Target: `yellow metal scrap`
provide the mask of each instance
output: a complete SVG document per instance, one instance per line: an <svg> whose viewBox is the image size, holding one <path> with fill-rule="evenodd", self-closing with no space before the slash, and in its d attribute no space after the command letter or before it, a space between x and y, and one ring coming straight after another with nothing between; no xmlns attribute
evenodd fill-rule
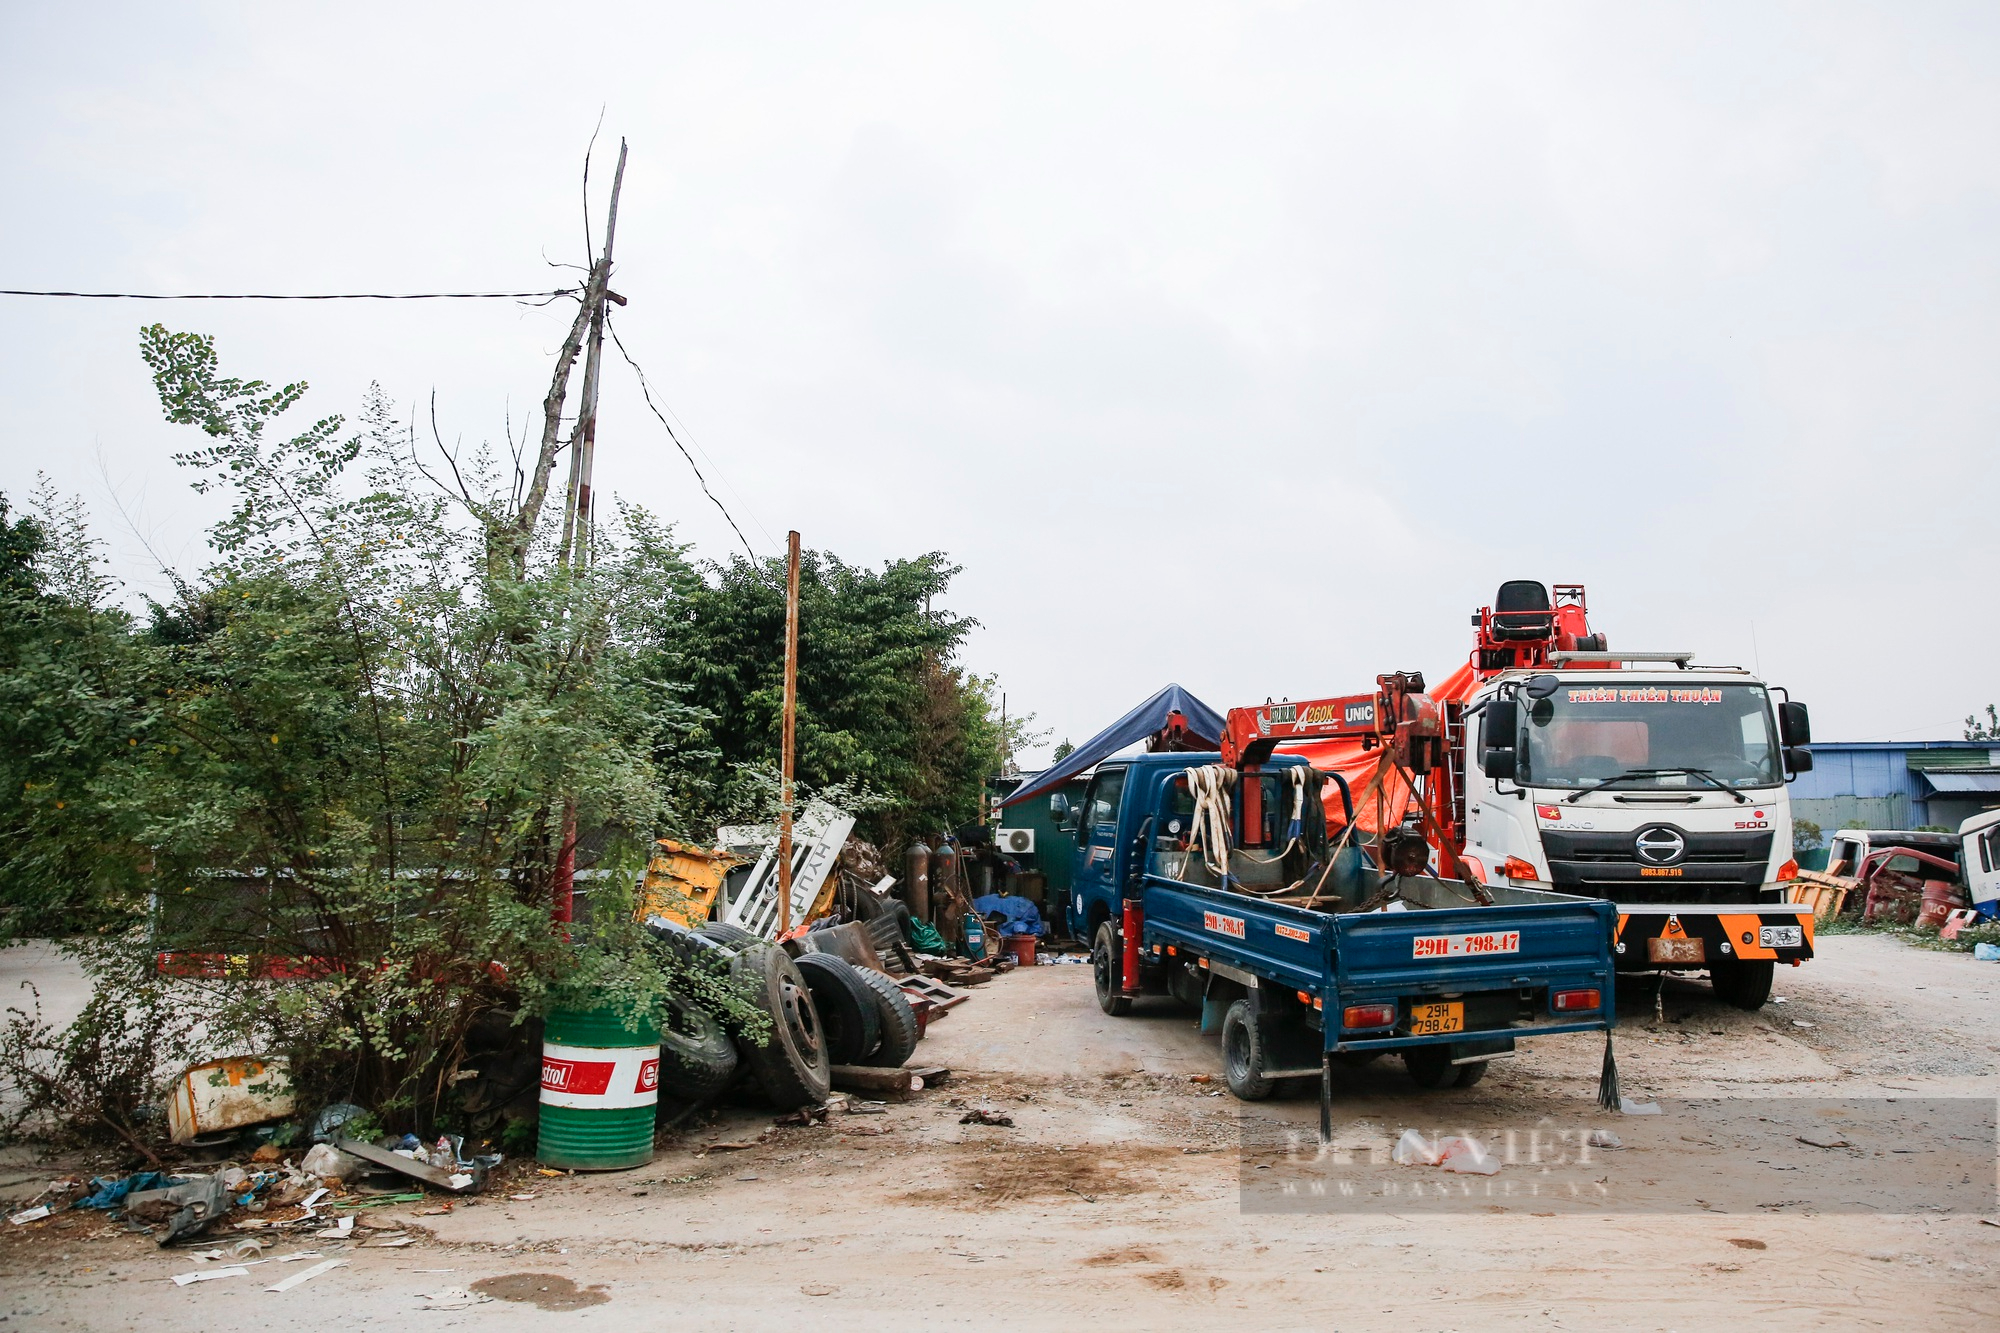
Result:
<svg viewBox="0 0 2000 1333"><path fill-rule="evenodd" d="M659 915L692 928L708 920L722 883L728 871L744 863L742 859L723 851L689 847L669 839L657 839L644 879L640 908L641 916Z"/></svg>

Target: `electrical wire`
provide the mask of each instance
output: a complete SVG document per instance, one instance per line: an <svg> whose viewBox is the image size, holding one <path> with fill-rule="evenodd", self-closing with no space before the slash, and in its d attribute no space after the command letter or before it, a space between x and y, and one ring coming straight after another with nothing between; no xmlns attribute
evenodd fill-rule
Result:
<svg viewBox="0 0 2000 1333"><path fill-rule="evenodd" d="M703 491L721 512L741 541L754 564L759 558L731 513L709 487L701 471L651 396L648 377L624 346L611 321L607 318L606 327L619 351L638 378L646 404L663 426L688 463Z"/></svg>
<svg viewBox="0 0 2000 1333"><path fill-rule="evenodd" d="M579 287L550 291L506 292L294 294L164 294L121 292L89 292L58 290L0 289L0 296L46 297L84 299L124 299L150 301L314 301L369 300L395 301L412 300L550 299L580 293Z"/></svg>

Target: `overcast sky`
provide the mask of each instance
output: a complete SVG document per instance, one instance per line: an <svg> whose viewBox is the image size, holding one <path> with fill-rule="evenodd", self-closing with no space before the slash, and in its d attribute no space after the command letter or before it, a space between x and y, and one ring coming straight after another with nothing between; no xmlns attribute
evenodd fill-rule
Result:
<svg viewBox="0 0 2000 1333"><path fill-rule="evenodd" d="M1218 706L1362 691L1381 670L1450 671L1470 648L1468 616L1507 577L1582 582L1613 646L1681 648L1757 668L1813 706L1818 739L1956 738L1963 715L1999 696L1994 461L2000 342L2000 11L1989 5L987 5L983 6L435 5L0 7L0 286L169 291L386 291L539 288L584 256L579 164L602 108L598 208L619 134L632 144L617 245L622 334L704 453L719 492L761 553L781 551L786 528L853 563L945 550L964 567L950 603L983 624L964 656L1055 733L1079 741L1169 679ZM311 381L310 411L355 413L371 379L407 408L435 397L447 439L494 440L539 403L567 314L487 304L165 306L0 299L0 489L18 502L40 468L87 501L132 589L160 588L152 557L199 569L210 506L187 490L136 348L142 322L214 332L228 372ZM703 556L725 558L736 542L616 362L606 379L598 481L672 520Z"/></svg>

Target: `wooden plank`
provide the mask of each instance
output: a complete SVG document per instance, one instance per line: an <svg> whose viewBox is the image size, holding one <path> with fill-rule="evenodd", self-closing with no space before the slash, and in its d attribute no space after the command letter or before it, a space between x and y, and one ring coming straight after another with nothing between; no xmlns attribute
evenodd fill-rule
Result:
<svg viewBox="0 0 2000 1333"><path fill-rule="evenodd" d="M908 1069L842 1065L833 1065L831 1071L832 1082L835 1087L851 1090L908 1092L921 1091L926 1081L914 1071Z"/></svg>
<svg viewBox="0 0 2000 1333"><path fill-rule="evenodd" d="M452 1171L421 1163L370 1143L346 1138L337 1138L334 1145L338 1150L374 1164L386 1167L439 1189L456 1194L475 1192L484 1185L484 1171Z"/></svg>

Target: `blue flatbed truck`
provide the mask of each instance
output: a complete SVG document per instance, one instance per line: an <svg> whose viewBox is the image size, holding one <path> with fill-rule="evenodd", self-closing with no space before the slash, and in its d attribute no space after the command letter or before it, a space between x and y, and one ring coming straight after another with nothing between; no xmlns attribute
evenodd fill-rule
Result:
<svg viewBox="0 0 2000 1333"><path fill-rule="evenodd" d="M1268 1098L1290 1079L1318 1083L1325 1129L1337 1067L1396 1052L1421 1087L1470 1086L1522 1036L1610 1029L1614 1025L1614 905L1607 901L1502 885L1475 886L1419 873L1386 873L1353 847L1327 847L1320 783L1335 781L1353 823L1353 798L1338 775L1317 773L1302 758L1275 753L1251 770L1210 769L1242 794L1228 803L1230 837L1204 852L1196 832L1203 754L1153 753L1100 764L1076 811L1078 852L1068 925L1091 944L1098 1003L1107 1014L1124 1015L1142 994L1168 994L1202 1013L1203 1029L1220 1033L1226 1082L1240 1100Z"/></svg>

